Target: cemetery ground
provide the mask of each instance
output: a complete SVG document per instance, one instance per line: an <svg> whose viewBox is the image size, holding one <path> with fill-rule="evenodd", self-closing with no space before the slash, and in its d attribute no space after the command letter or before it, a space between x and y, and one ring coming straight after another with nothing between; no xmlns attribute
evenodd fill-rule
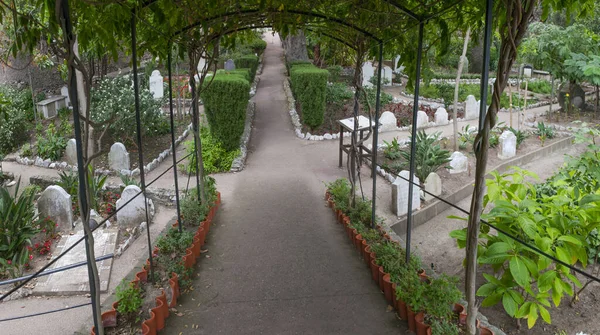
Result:
<svg viewBox="0 0 600 335"><path fill-rule="evenodd" d="M190 333L278 333L301 329L305 333L362 333L395 334L404 332L405 326L388 307L380 292L370 283L370 276L348 242L343 240L340 227L323 201L324 183L348 176L346 169L337 169L338 141L306 141L296 138L286 107L282 84L285 74L278 39L268 35L264 74L256 94L257 110L252 132L246 169L239 173L214 174L218 188L222 195L223 203L207 241L208 252L196 267L200 270L190 295L181 300L174 316L168 319L167 334ZM460 213L448 209L426 223L413 228L412 245L425 264L432 264L436 272L462 276L464 253L447 234L452 230L464 226L463 222L446 218ZM600 332L594 316L599 307L600 286L592 283L573 309L565 299L560 307L551 309L553 325L539 324L531 331L521 330L521 334L554 334L557 330L578 331L594 334ZM24 328L32 333L66 334L78 329L82 333L89 333L91 321L89 308L79 308L57 314L7 322L1 325L2 334L21 334ZM70 296L33 296L1 303L0 319L69 306L90 301L85 295ZM141 236L113 264L108 291L112 292L123 278L131 275L133 267L138 268L147 256L145 236ZM565 154L576 155L582 152L581 146L569 146L521 166L536 173L543 179L549 177L563 163ZM386 218L385 226L391 234L399 219L391 210L391 186L387 179L377 175L378 216ZM4 171L14 173L26 183L35 175L58 176L58 171L4 161ZM175 208L156 204L156 215L149 228L153 239L174 221ZM512 319L498 306L481 310L493 325L499 326L511 335L516 333ZM473 181L468 171L456 176L440 172L443 180L444 195ZM516 159L542 147L535 135L529 137L517 152ZM406 141L410 133L406 129L380 133L380 145L397 137ZM365 196L371 194L370 168L363 164L361 174ZM173 175L169 173L152 185L157 188L174 189ZM452 125L424 128L427 133L441 132L441 137L451 137ZM180 173L177 177L181 188L195 185L195 177ZM146 177L151 180L171 164L171 159L166 159ZM547 106L526 111L528 119L533 120L547 111ZM491 151L489 169L500 163L495 151ZM103 309L108 307L113 298L110 294L103 294ZM467 125L476 126L478 120L460 121L459 129ZM468 196L457 205L468 209L471 200ZM111 175L106 181L116 186L121 180ZM499 113L499 120L509 124L508 113ZM463 150L472 165L473 159L467 148ZM565 138L545 142L546 148ZM186 152L180 145L177 150L179 158ZM400 241L404 235L390 234Z"/></svg>

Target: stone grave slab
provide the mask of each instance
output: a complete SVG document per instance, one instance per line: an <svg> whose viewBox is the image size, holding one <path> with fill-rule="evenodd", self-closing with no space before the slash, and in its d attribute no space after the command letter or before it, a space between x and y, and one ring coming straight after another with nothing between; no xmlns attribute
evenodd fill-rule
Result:
<svg viewBox="0 0 600 335"><path fill-rule="evenodd" d="M36 286L32 292L36 295L76 295L89 293L89 287L87 267L84 265L79 267L40 277ZM98 257L115 252L116 245L118 234L118 229L115 227L106 229L100 228L94 232L95 246L95 256ZM85 246L85 241L82 241L49 268L52 269L69 265L83 261L86 261ZM100 292L107 292L108 288L113 259L106 259L96 263L98 268L100 283ZM77 231L72 235L63 236L56 248L53 255L59 255L82 237L84 236L83 228L80 225Z"/></svg>

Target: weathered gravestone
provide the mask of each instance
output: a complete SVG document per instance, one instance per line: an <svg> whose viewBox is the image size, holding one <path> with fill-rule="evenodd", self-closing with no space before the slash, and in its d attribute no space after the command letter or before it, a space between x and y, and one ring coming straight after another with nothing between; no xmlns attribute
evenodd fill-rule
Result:
<svg viewBox="0 0 600 335"><path fill-rule="evenodd" d="M479 117L479 112L480 108L479 104L473 95L469 95L468 97L467 95L467 100L465 102L465 118L466 120L475 119Z"/></svg>
<svg viewBox="0 0 600 335"><path fill-rule="evenodd" d="M465 155L460 152L456 151L450 157L451 160L449 164L451 168L449 171L452 174L456 174L460 173L465 172L468 170L468 159Z"/></svg>
<svg viewBox="0 0 600 335"><path fill-rule="evenodd" d="M76 144L76 140L74 139L69 139L66 146L65 152L65 156L68 164L73 166L77 165L77 157Z"/></svg>
<svg viewBox="0 0 600 335"><path fill-rule="evenodd" d="M119 226L133 227L137 226L141 223L146 221L144 197L142 194L138 195L142 190L136 185L128 185L123 191L120 199L116 201L117 211L117 222ZM153 214L150 207L152 206L150 199L149 201L148 212L150 220Z"/></svg>
<svg viewBox="0 0 600 335"><path fill-rule="evenodd" d="M363 64L362 71L362 78L363 78L362 82L362 86L365 87L372 87L373 85L370 81L370 80L374 75L375 77L375 69L372 64L372 63L367 61Z"/></svg>
<svg viewBox="0 0 600 335"><path fill-rule="evenodd" d="M119 142L115 142L111 147L108 156L109 165L111 169L119 172L122 170L130 170L130 159L129 154L123 144Z"/></svg>
<svg viewBox="0 0 600 335"><path fill-rule="evenodd" d="M380 125L379 130L383 132L384 131L389 131L396 130L397 128L397 120L395 116L392 112L388 111L384 111L381 115L379 119Z"/></svg>
<svg viewBox="0 0 600 335"><path fill-rule="evenodd" d="M499 138L499 146L498 157L501 159L508 159L513 157L516 155L516 151L517 139L514 133L509 130L505 130Z"/></svg>
<svg viewBox="0 0 600 335"><path fill-rule="evenodd" d="M398 216L401 216L408 213L408 206L409 184L408 180L411 173L409 171L403 170L392 184L392 212ZM416 186L421 182L419 180L415 175L413 182L417 184L417 185L414 185L413 190L412 211L417 210L420 206L420 195L419 197L420 187ZM408 179L406 180L402 178L404 178Z"/></svg>
<svg viewBox="0 0 600 335"><path fill-rule="evenodd" d="M43 191L38 201L38 210L41 218L49 218L59 225L59 229L71 229L73 221L72 204L71 195L66 192L62 187L55 185L51 185Z"/></svg>
<svg viewBox="0 0 600 335"><path fill-rule="evenodd" d="M423 128L427 126L429 121L429 118L425 111L418 111L417 114L417 129Z"/></svg>
<svg viewBox="0 0 600 335"><path fill-rule="evenodd" d="M164 89L163 78L158 70L154 70L151 75L149 81L149 87L150 91L155 99L160 99L164 97Z"/></svg>
<svg viewBox="0 0 600 335"><path fill-rule="evenodd" d="M445 108L441 107L437 109L435 113L435 121L436 125L447 125L449 122L448 117L448 113Z"/></svg>
<svg viewBox="0 0 600 335"><path fill-rule="evenodd" d="M228 71L234 70L236 69L234 60L230 59L229 59L225 62L224 67L224 69Z"/></svg>
<svg viewBox="0 0 600 335"><path fill-rule="evenodd" d="M424 197L426 202L434 199L435 198L431 195L426 192L428 192L436 196L438 196L442 194L442 181L440 177L437 173L433 172L429 174L424 183L425 194Z"/></svg>
<svg viewBox="0 0 600 335"><path fill-rule="evenodd" d="M68 88L67 86L63 86L61 89L61 95L65 97L66 104L67 106L71 106L71 104L69 96Z"/></svg>

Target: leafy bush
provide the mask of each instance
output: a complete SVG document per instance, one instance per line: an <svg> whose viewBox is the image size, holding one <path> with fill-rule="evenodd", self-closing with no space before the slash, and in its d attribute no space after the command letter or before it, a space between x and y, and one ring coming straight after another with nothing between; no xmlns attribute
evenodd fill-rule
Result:
<svg viewBox="0 0 600 335"><path fill-rule="evenodd" d="M166 254L170 254L183 255L186 249L192 242L194 235L193 233L185 230L180 233L178 228L170 227L166 235L159 236L156 241L156 246L160 251L162 253Z"/></svg>
<svg viewBox="0 0 600 335"><path fill-rule="evenodd" d="M65 151L68 140L57 132L55 127L53 123L51 123L46 130L45 134L37 136L36 149L37 154L43 159L49 159L53 161L57 161L61 159Z"/></svg>
<svg viewBox="0 0 600 335"><path fill-rule="evenodd" d="M240 152L239 148L232 151L225 150L221 144L213 137L211 135L208 128L201 128L201 135L202 149L204 172L209 174L211 173L226 172L230 170L234 159L238 156ZM191 174L196 172L196 160L195 155L191 155L188 164L182 167L186 173ZM195 148L193 139L185 142L187 154L194 153Z"/></svg>
<svg viewBox="0 0 600 335"><path fill-rule="evenodd" d="M250 71L250 75L249 82L253 82L259 63L259 59L257 56L253 55L245 55L234 59L236 70L239 69L249 69Z"/></svg>
<svg viewBox="0 0 600 335"><path fill-rule="evenodd" d="M326 102L328 107L328 111L335 113L341 110L346 102L353 97L353 92L344 84L335 82L327 85L326 98Z"/></svg>
<svg viewBox="0 0 600 335"><path fill-rule="evenodd" d="M248 43L248 45L252 50L255 53L259 56L263 53L267 46L267 42L261 39L255 39Z"/></svg>
<svg viewBox="0 0 600 335"><path fill-rule="evenodd" d="M237 75L246 80L249 82L252 82L251 77L250 69L248 68L237 68L234 70L225 70L221 69L217 71L217 75L221 74L228 75Z"/></svg>
<svg viewBox="0 0 600 335"><path fill-rule="evenodd" d="M232 151L238 149L240 144L240 139L244 131L246 115L246 109L248 104L250 85L248 81L237 75L217 74L210 84L207 83L201 95L205 107L205 111L210 127L210 132L213 137L222 144L223 148L228 151Z"/></svg>
<svg viewBox="0 0 600 335"><path fill-rule="evenodd" d="M329 72L329 82L335 83L338 82L343 70L342 66L338 65L335 65L327 67L327 71Z"/></svg>
<svg viewBox="0 0 600 335"><path fill-rule="evenodd" d="M7 100L9 97L3 96L0 91L0 154L7 154L14 150L25 141L27 140L27 134L28 124L25 113L21 110L18 109L13 106L11 101Z"/></svg>
<svg viewBox="0 0 600 335"><path fill-rule="evenodd" d="M527 85L527 90L533 92L543 94L550 94L552 89L551 83L545 80L533 80L535 81L530 81ZM526 84L525 82L521 82L521 89L525 89Z"/></svg>
<svg viewBox="0 0 600 335"><path fill-rule="evenodd" d="M134 92L131 78L128 76L111 79L105 79L101 83L91 91L91 117L93 121L98 123L111 121L105 127L109 127L108 131L114 140L126 143L132 142L135 134L136 126ZM153 137L170 133L170 125L167 118L161 112L162 101L154 99L148 88L141 85L139 95L142 136Z"/></svg>
<svg viewBox="0 0 600 335"><path fill-rule="evenodd" d="M27 189L19 193L20 178L15 188L15 194L19 194L17 197L13 197L5 187L0 187L0 276L5 275L9 275L13 277L18 276L22 273L23 268L30 259L29 251L27 247L31 245L31 240L39 231L35 223L36 217L34 203L35 193Z"/></svg>
<svg viewBox="0 0 600 335"><path fill-rule="evenodd" d="M143 301L140 287L136 287L133 283L126 283L124 280L116 289L116 297L119 302L117 309L118 313L119 313L125 317L131 317L137 313L141 309Z"/></svg>
<svg viewBox="0 0 600 335"><path fill-rule="evenodd" d="M514 129L516 128L509 127L508 130L509 130L515 134L517 140L516 145L517 150L527 137L529 137L529 135L524 131Z"/></svg>
<svg viewBox="0 0 600 335"><path fill-rule="evenodd" d="M301 108L302 120L304 124L312 129L319 127L323 123L326 104L327 81L328 75L327 70L322 70L312 66L300 65L296 65L291 67L291 84L294 95Z"/></svg>
<svg viewBox="0 0 600 335"><path fill-rule="evenodd" d="M304 66L308 67L312 67L314 66L312 62L311 61L297 60L293 60L295 61L287 62L286 61L286 65L288 72L288 73L291 77L291 71L292 67L298 66L302 67Z"/></svg>
<svg viewBox="0 0 600 335"><path fill-rule="evenodd" d="M18 89L8 85L0 85L0 100L4 100L9 102L9 108L13 110L19 114L23 115L27 121L33 121L35 120L33 104L32 95L31 89L28 88L24 89ZM40 101L45 99L45 94L38 94L36 97L36 102Z"/></svg>
<svg viewBox="0 0 600 335"><path fill-rule="evenodd" d="M415 174L419 179L422 184L431 172L435 172L439 169L447 164L450 160L450 151L442 149L439 143L440 132L430 135L426 134L424 130L422 130L417 133L415 157ZM410 159L410 150L401 151L401 155L404 159L405 169L408 170Z"/></svg>
<svg viewBox="0 0 600 335"><path fill-rule="evenodd" d="M402 150L397 138L395 136L392 141L391 143L384 140L386 147L383 152L385 157L389 159L394 160L398 159L402 157L401 152Z"/></svg>
<svg viewBox="0 0 600 335"><path fill-rule="evenodd" d="M88 204L91 209L98 210L103 191L104 184L106 183L107 177L106 175L95 175L93 166L89 164L87 174L87 179L89 183L89 189L90 197L88 200ZM57 185L61 186L64 190L72 196L73 207L77 208L78 201L79 183L78 175L74 172L67 172L63 171L59 173L60 181L57 182Z"/></svg>
<svg viewBox="0 0 600 335"><path fill-rule="evenodd" d="M541 145L544 146L545 140L554 138L554 129L545 125L544 122L538 122L537 127L535 133L541 141Z"/></svg>
<svg viewBox="0 0 600 335"><path fill-rule="evenodd" d="M369 103L373 111L375 110L377 93L375 87L365 87L364 90L366 94ZM380 106L387 105L393 101L393 96L382 91L380 93ZM365 94L361 94L359 97L359 101L364 111L368 111L367 101L365 98Z"/></svg>
<svg viewBox="0 0 600 335"><path fill-rule="evenodd" d="M463 150L467 148L468 147L472 148L475 138L477 134L476 128L472 127L468 124L467 123L458 133L458 140L459 148Z"/></svg>

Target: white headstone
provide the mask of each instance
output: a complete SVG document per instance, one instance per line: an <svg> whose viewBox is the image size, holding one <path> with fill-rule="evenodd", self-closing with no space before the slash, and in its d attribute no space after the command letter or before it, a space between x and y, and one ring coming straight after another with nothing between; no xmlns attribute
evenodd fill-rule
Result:
<svg viewBox="0 0 600 335"><path fill-rule="evenodd" d="M133 227L137 226L142 222L146 222L145 206L143 194L137 195L142 191L137 185L128 185L123 191L120 199L116 201L117 213L117 222L119 226ZM149 217L151 213L149 210ZM133 200L129 202L132 198Z"/></svg>
<svg viewBox="0 0 600 335"><path fill-rule="evenodd" d="M479 117L479 112L480 108L479 104L473 95L469 95L468 97L467 95L467 100L465 102L465 118L466 120L475 119Z"/></svg>
<svg viewBox="0 0 600 335"><path fill-rule="evenodd" d="M423 111L418 111L417 114L417 129L426 127L428 125L429 119L428 115Z"/></svg>
<svg viewBox="0 0 600 335"><path fill-rule="evenodd" d="M395 215L400 216L408 213L409 182L403 178L409 179L410 173L409 171L403 170L395 180L392 184L392 210ZM420 208L420 195L419 197L420 188L418 185L420 182L418 178L415 175L413 182L417 184L413 186L412 199L412 211L416 210Z"/></svg>
<svg viewBox="0 0 600 335"><path fill-rule="evenodd" d="M517 139L514 133L509 130L505 130L499 138L499 146L498 157L501 159L508 159L514 157L516 154L516 149Z"/></svg>
<svg viewBox="0 0 600 335"><path fill-rule="evenodd" d="M424 183L425 192L426 191L436 196L438 196L442 194L442 181L440 177L437 173L433 172L428 175ZM431 194L425 193L424 197L425 201L429 201L434 199L434 198Z"/></svg>
<svg viewBox="0 0 600 335"><path fill-rule="evenodd" d="M435 113L435 121L436 125L447 125L449 122L448 117L448 113L445 108L441 107L437 109Z"/></svg>
<svg viewBox="0 0 600 335"><path fill-rule="evenodd" d="M158 70L154 70L150 78L149 83L150 87L149 88L152 94L155 99L160 99L164 97L164 89L163 78Z"/></svg>
<svg viewBox="0 0 600 335"><path fill-rule="evenodd" d="M108 156L108 160L110 168L115 171L128 170L130 169L130 159L129 154L123 144L119 142L115 142L111 147Z"/></svg>
<svg viewBox="0 0 600 335"><path fill-rule="evenodd" d="M379 119L380 124L379 129L380 132L396 130L397 128L397 120L395 116L392 112L388 111L384 111L381 115Z"/></svg>
<svg viewBox="0 0 600 335"><path fill-rule="evenodd" d="M465 155L460 152L456 151L450 157L451 160L449 164L451 168L450 171L449 169L450 174L456 174L460 173L465 172L468 170L468 159Z"/></svg>
<svg viewBox="0 0 600 335"><path fill-rule="evenodd" d="M76 140L74 139L69 139L66 146L65 152L66 160L69 165L77 165L77 157L76 144Z"/></svg>
<svg viewBox="0 0 600 335"><path fill-rule="evenodd" d="M66 101L66 105L69 106L71 105L69 97L69 93L68 88L67 86L63 86L61 89L61 95L64 96Z"/></svg>
<svg viewBox="0 0 600 335"><path fill-rule="evenodd" d="M204 58L200 58L197 68L199 74L203 73L205 69L204 68L206 65L206 60Z"/></svg>
<svg viewBox="0 0 600 335"><path fill-rule="evenodd" d="M40 218L49 218L59 225L59 229L71 229L73 221L72 205L71 196L62 187L55 185L51 185L43 191L38 201L38 210L40 214Z"/></svg>
<svg viewBox="0 0 600 335"><path fill-rule="evenodd" d="M392 74L392 68L386 65L385 64L382 68L382 78L387 82L386 86L391 86L392 84L393 77ZM382 80L382 86L384 82Z"/></svg>
<svg viewBox="0 0 600 335"><path fill-rule="evenodd" d="M234 60L230 59L229 59L225 62L224 67L224 69L228 71L236 69Z"/></svg>
<svg viewBox="0 0 600 335"><path fill-rule="evenodd" d="M363 81L362 86L365 87L371 87L373 86L371 82L370 81L371 77L375 76L375 69L372 64L371 62L366 62L363 64L362 71L362 75Z"/></svg>

